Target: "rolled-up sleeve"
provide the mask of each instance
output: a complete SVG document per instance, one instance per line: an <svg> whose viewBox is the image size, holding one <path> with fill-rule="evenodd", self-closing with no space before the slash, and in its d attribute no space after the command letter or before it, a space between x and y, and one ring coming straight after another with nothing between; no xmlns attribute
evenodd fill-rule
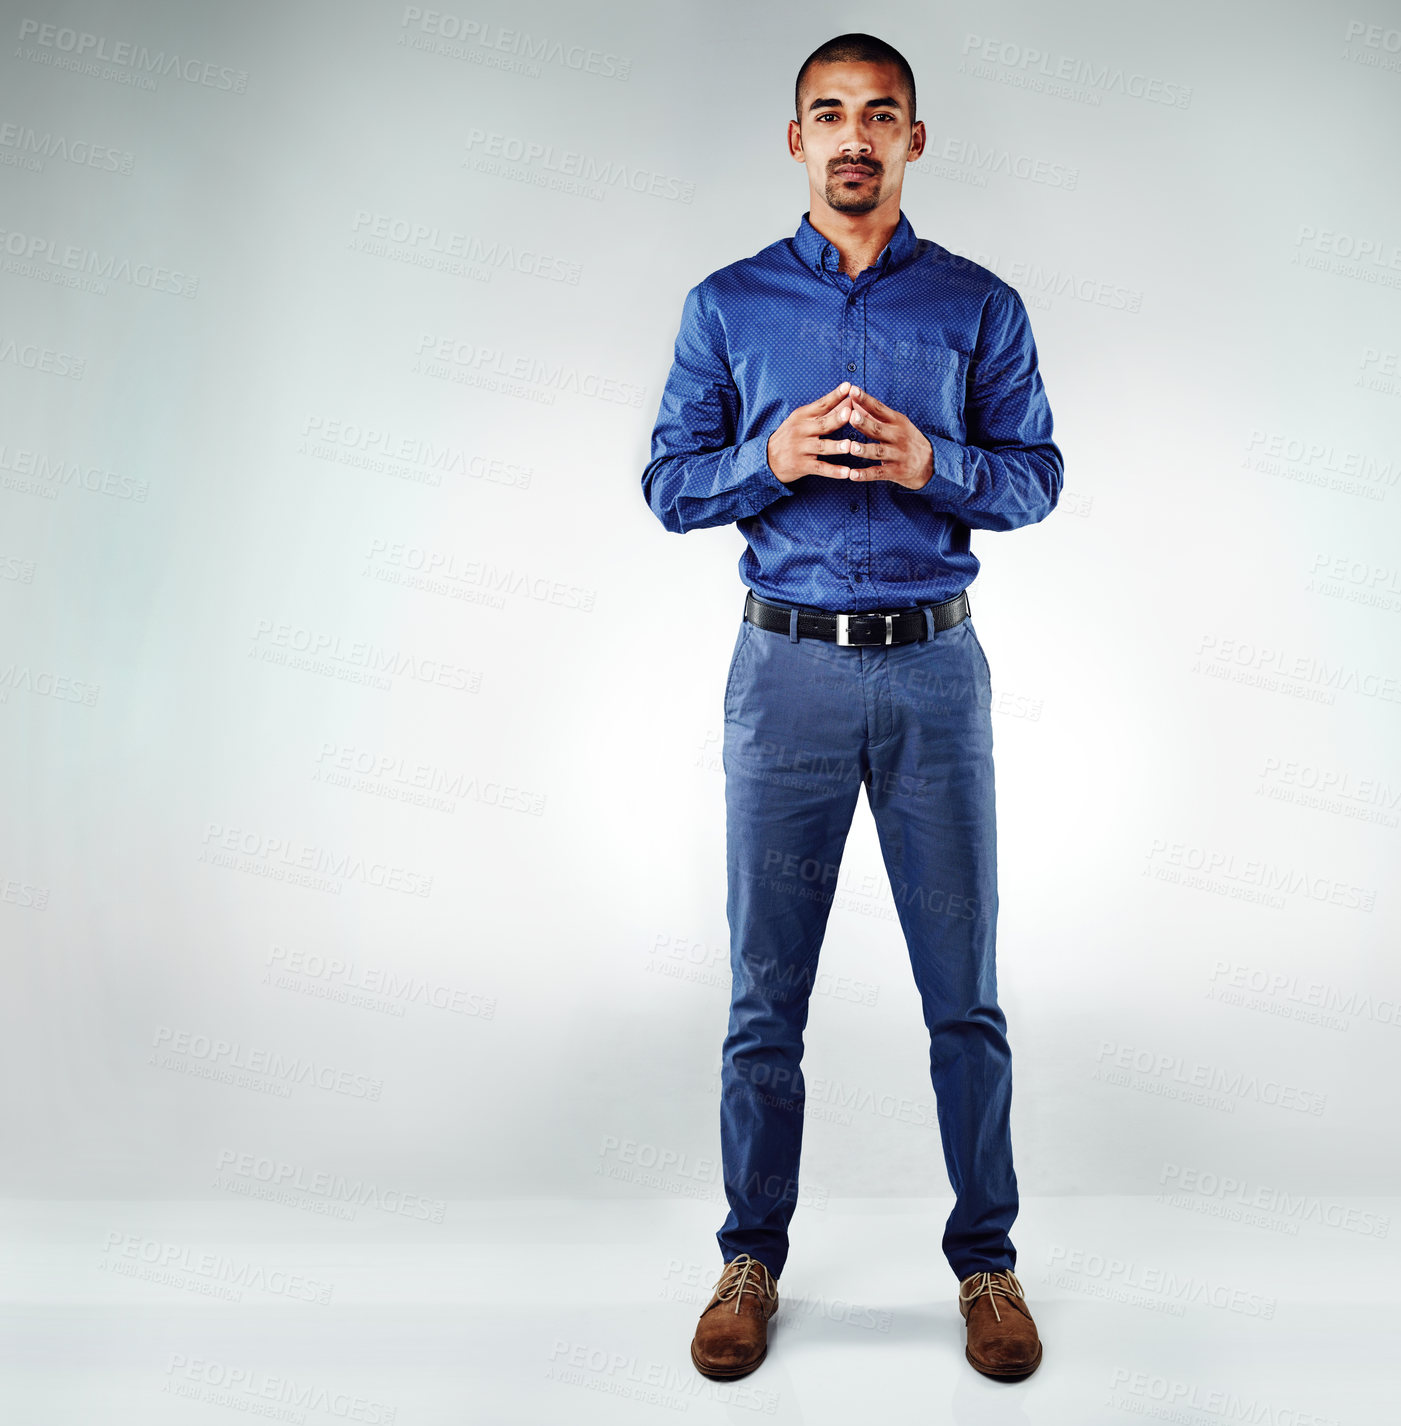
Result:
<svg viewBox="0 0 1401 1426"><path fill-rule="evenodd" d="M965 445L926 430L933 452L933 474L921 491L942 510L949 511L970 527L1005 531L1041 521L1055 508L1063 485L1063 456L1052 438L1052 415L1039 370L1037 353L1025 306L1016 290L1005 285L993 292L985 305L968 376L965 418L968 439Z"/></svg>
<svg viewBox="0 0 1401 1426"><path fill-rule="evenodd" d="M673 532L722 525L756 514L775 500L792 494L790 487L779 480L767 463L768 431L738 443L739 395L732 376L721 326L699 283L686 295L671 370L665 386L651 440L651 456L640 481L645 499L665 528Z"/></svg>

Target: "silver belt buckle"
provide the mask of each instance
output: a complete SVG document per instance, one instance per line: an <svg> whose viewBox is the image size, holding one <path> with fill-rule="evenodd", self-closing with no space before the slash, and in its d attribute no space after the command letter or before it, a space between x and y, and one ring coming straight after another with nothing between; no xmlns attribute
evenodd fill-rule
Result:
<svg viewBox="0 0 1401 1426"><path fill-rule="evenodd" d="M836 643L841 646L851 646L849 638L849 615L845 613L837 613L836 618L837 622Z"/></svg>
<svg viewBox="0 0 1401 1426"><path fill-rule="evenodd" d="M890 646L893 642L893 615L886 613L885 618L886 631L885 644Z"/></svg>

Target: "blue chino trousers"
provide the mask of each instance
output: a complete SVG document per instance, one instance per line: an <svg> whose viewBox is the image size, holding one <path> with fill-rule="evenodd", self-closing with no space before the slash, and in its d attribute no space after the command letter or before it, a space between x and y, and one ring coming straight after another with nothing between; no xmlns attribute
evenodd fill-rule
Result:
<svg viewBox="0 0 1401 1426"><path fill-rule="evenodd" d="M955 1276L1015 1267L1016 1253L1008 1235L1019 1205L1010 1141L1011 1055L996 994L995 935L998 903L990 670L970 618L936 633L926 612L929 640L897 646L851 647L765 630L741 619L724 694L724 763L732 998L721 1068L721 1162L729 1213L717 1236L724 1260L749 1252L778 1277L787 1261L789 1224L796 1207L804 1107L803 1038L819 955L858 793L866 790L930 1038L930 1068L947 1171L956 1199L941 1244Z"/></svg>

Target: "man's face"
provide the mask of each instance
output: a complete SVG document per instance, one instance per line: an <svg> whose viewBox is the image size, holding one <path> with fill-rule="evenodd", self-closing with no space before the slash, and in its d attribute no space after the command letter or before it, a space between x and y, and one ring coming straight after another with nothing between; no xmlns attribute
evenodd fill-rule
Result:
<svg viewBox="0 0 1401 1426"><path fill-rule="evenodd" d="M898 204L905 163L921 153L926 139L923 122L910 123L908 99L897 68L890 63L846 62L815 65L807 74L801 99L801 122L789 121L789 152L807 166L812 191L836 211L858 214L872 211L893 196Z"/></svg>

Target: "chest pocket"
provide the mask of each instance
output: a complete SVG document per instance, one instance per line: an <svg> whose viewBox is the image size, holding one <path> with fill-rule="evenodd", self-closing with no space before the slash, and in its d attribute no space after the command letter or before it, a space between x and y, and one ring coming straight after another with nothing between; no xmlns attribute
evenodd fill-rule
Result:
<svg viewBox="0 0 1401 1426"><path fill-rule="evenodd" d="M966 441L965 402L969 355L949 347L939 338L925 340L916 335L894 342L891 404L917 425L960 443Z"/></svg>

